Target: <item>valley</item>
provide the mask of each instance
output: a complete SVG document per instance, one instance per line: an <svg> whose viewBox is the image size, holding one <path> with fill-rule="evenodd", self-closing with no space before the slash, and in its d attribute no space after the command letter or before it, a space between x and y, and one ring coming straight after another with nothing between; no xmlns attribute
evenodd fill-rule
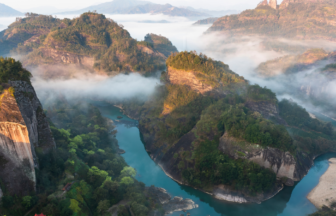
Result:
<svg viewBox="0 0 336 216"><path fill-rule="evenodd" d="M0 149L0 162L4 168L0 175L0 215L33 215L37 213L60 215L189 215L316 215L334 213L334 203L327 203L328 208L309 201L306 196L325 183L326 170L336 153L335 104L332 99L335 95L335 45L331 26L333 2L327 0L315 1L284 1L279 5L274 1L265 0L254 9L237 14L196 22L185 13L202 13L193 8L173 9L175 15L160 11L162 6L134 0L130 15L119 15L122 11L105 15L94 10L75 16L55 16L26 13L25 17L19 17L0 34L0 55L14 58L0 58L1 104L0 117L2 139ZM319 14L324 17L323 31L315 30L311 25ZM313 14L308 19L306 13ZM153 8L147 11L148 4Z"/></svg>

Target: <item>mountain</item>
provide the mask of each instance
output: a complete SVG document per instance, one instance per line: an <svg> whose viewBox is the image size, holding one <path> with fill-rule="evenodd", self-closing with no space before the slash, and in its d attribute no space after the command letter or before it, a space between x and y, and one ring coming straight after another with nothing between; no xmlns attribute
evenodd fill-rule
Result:
<svg viewBox="0 0 336 216"><path fill-rule="evenodd" d="M267 77L273 77L278 75L287 74L291 74L310 69L318 64L323 60L330 60L335 59L335 53L328 53L322 49L310 49L301 54L295 55L288 55L264 62L260 64L256 70L258 74Z"/></svg>
<svg viewBox="0 0 336 216"><path fill-rule="evenodd" d="M217 17L212 17L210 18L199 20L192 25L205 25L212 24L219 18Z"/></svg>
<svg viewBox="0 0 336 216"><path fill-rule="evenodd" d="M20 12L4 4L0 3L0 17L6 17L19 16L23 16L23 13Z"/></svg>
<svg viewBox="0 0 336 216"><path fill-rule="evenodd" d="M147 34L144 41L149 43L152 44L154 49L163 54L168 58L172 53L174 53L178 52L177 48L173 45L169 39L162 36L157 35L153 34Z"/></svg>
<svg viewBox="0 0 336 216"><path fill-rule="evenodd" d="M74 11L68 12L64 12L67 14L73 14L84 13L90 11L95 11L99 13L110 14L115 14L124 13L122 12L126 9L128 9L136 6L143 5L151 3L147 1L129 0L115 0L113 1L104 3L96 5L81 9L81 10Z"/></svg>
<svg viewBox="0 0 336 216"><path fill-rule="evenodd" d="M1 102L0 121L0 152L1 164L0 179L2 183L0 194L2 189L8 195L26 196L36 191L37 180L35 169L40 167L39 158L53 150L56 146L50 129L48 121L45 115L41 104L30 82L31 73L23 69L21 63L17 62L13 59L8 59L0 58L0 72L1 76L0 85L1 92L0 93Z"/></svg>
<svg viewBox="0 0 336 216"><path fill-rule="evenodd" d="M335 28L336 22L335 14L336 6L335 1L329 0L300 0L296 1L292 0L287 0L278 5L276 0L271 0L269 3L265 0L259 4L256 9L251 10L247 10L237 15L226 16L219 19L209 28L208 32L215 32L219 31L231 36L236 35L260 35L274 37L279 37L295 39L315 39L336 41L336 32Z"/></svg>
<svg viewBox="0 0 336 216"><path fill-rule="evenodd" d="M110 14L144 14L148 13L153 14L163 14L171 16L184 16L188 17L207 16L207 14L182 8L175 7L169 4L162 5L160 4L156 4L149 2L145 1L129 0L114 0L114 1L88 7L77 11L67 12L64 14L76 14L91 11L95 11L99 13Z"/></svg>
<svg viewBox="0 0 336 216"><path fill-rule="evenodd" d="M192 186L213 195L217 199L240 203L255 202L259 203L272 197L280 191L284 185L293 186L295 181L301 180L307 173L317 155L336 150L336 133L333 125L312 118L307 111L298 105L288 100L278 101L276 96L271 90L255 85L250 85L248 81L231 70L228 65L194 52L182 52L171 55L166 61L167 71L162 73L161 80L164 85L158 86L154 95L147 102L139 101L125 102L122 107L125 112L133 118L139 120L139 127L146 150L154 161L172 178L181 184ZM307 145L308 139L311 145Z"/></svg>
<svg viewBox="0 0 336 216"><path fill-rule="evenodd" d="M58 14L63 12L64 14L64 9L60 9L55 7L49 6L40 6L36 7L27 9L27 11L39 14L47 15L54 14Z"/></svg>
<svg viewBox="0 0 336 216"><path fill-rule="evenodd" d="M288 55L264 62L259 65L256 70L257 75L265 78L269 81L275 81L282 84L285 88L281 90L283 94L288 94L295 98L317 105L320 113L325 113L334 119L336 117L334 112L335 108L334 100L330 99L335 97L334 84L333 84L336 80L336 52L331 52L329 53L322 49L310 49L298 55Z"/></svg>
<svg viewBox="0 0 336 216"><path fill-rule="evenodd" d="M177 16L192 17L207 16L207 14L193 11L186 9L176 7L169 4L162 5L158 4L154 4L150 3L150 4L143 5L139 5L131 8L125 9L123 13L126 14L148 14L146 13L155 14L162 14L170 16Z"/></svg>
<svg viewBox="0 0 336 216"><path fill-rule="evenodd" d="M22 61L25 67L34 67L41 66L45 67L45 71L50 71L49 75L57 73L51 65L73 65L85 68L88 70L104 73L135 72L147 73L164 69L166 56L170 51L175 52L176 50L168 39L160 36L156 36L152 43L144 41L137 41L132 38L128 32L112 20L107 18L103 15L91 12L82 14L80 17L72 20L68 19L57 19L53 17L33 14L12 24L4 31L0 35L0 45L2 52L8 52L12 49L12 54L23 56Z"/></svg>
<svg viewBox="0 0 336 216"><path fill-rule="evenodd" d="M228 15L236 14L240 13L240 11L234 10L222 10L218 11L214 10L202 9L200 8L196 9L192 7L181 7L192 11L203 13L211 15L209 16L220 17Z"/></svg>

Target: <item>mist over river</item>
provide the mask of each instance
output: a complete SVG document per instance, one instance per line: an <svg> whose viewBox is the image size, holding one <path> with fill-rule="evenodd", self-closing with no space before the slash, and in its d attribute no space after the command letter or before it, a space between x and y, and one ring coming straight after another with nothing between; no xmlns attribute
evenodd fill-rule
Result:
<svg viewBox="0 0 336 216"><path fill-rule="evenodd" d="M122 155L127 163L138 171L136 178L140 181L144 182L147 186L153 185L164 188L173 196L178 196L192 199L195 203L199 205L199 208L188 211L193 216L217 215L234 216L300 216L304 216L314 212L317 210L314 206L306 197L311 190L318 184L320 176L323 175L329 166L328 159L332 157L336 157L336 154L326 154L315 159L315 163L307 175L300 182L296 183L294 187L286 187L278 194L274 197L260 204L241 204L229 203L214 199L212 196L194 189L190 187L181 185L169 178L163 171L150 157L146 151L144 145L141 140L138 128L134 126L137 122L122 114L121 110L105 102L94 102L104 116L115 121L118 130L117 137L120 148L127 152ZM117 116L122 116L122 123L118 123ZM184 212L177 212L171 215L179 215Z"/></svg>

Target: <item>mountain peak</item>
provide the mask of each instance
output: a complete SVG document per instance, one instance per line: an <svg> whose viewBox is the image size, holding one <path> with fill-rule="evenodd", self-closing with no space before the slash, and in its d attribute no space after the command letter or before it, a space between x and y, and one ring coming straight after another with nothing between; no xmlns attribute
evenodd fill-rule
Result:
<svg viewBox="0 0 336 216"><path fill-rule="evenodd" d="M4 17L17 16L21 16L24 14L4 4L0 3L0 17Z"/></svg>

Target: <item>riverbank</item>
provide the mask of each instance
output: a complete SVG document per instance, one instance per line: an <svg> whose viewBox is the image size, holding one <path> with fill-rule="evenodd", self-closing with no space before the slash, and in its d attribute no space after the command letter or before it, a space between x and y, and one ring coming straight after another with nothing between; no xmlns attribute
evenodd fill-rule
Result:
<svg viewBox="0 0 336 216"><path fill-rule="evenodd" d="M319 184L309 193L307 197L310 202L314 204L317 208L322 208L323 205L330 207L331 203L336 202L336 158L333 158L329 159L329 166L327 170L321 177L319 181Z"/></svg>
<svg viewBox="0 0 336 216"><path fill-rule="evenodd" d="M308 174L299 182L295 183L294 187L286 187L276 195L270 199L260 204L241 204L223 201L215 198L211 195L187 186L181 185L176 182L166 175L160 167L152 159L146 150L144 145L141 140L139 129L135 127L128 127L122 124L117 124L117 138L120 148L124 149L126 153L122 155L127 163L136 169L138 174L136 178L145 183L147 187L154 185L157 187L165 188L173 197L177 196L193 200L200 207L187 211L193 216L201 216L208 215L215 216L219 215L252 216L306 216L318 210L307 198L308 193L318 184L319 179L326 171L329 166L328 159L336 157L336 153L326 154L316 158ZM118 116L122 116L126 120L132 120L122 113L122 110L107 103L95 103L100 109L104 116L116 121ZM174 212L169 216L180 216L182 213Z"/></svg>

